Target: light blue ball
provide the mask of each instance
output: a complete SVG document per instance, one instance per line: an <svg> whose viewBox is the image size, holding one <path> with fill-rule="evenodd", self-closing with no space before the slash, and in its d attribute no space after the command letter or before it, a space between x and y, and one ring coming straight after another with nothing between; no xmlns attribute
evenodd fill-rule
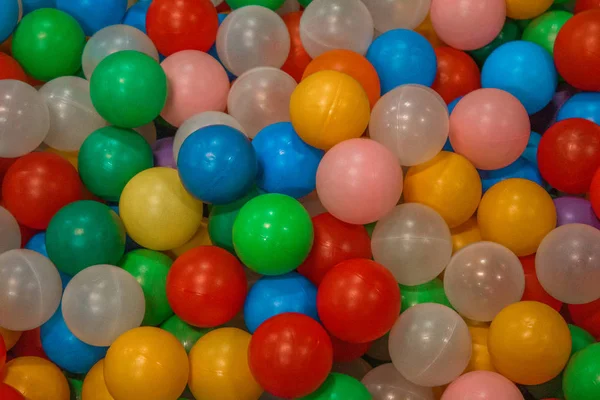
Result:
<svg viewBox="0 0 600 400"><path fill-rule="evenodd" d="M223 67L227 73L230 82L236 79L237 77L227 69L221 61L219 56L218 55L216 47L216 42L215 42L208 51L207 53L217 60ZM223 13L219 13L218 16L218 21L220 26L222 22L223 22L228 15L229 14Z"/></svg>
<svg viewBox="0 0 600 400"><path fill-rule="evenodd" d="M122 23L126 25L132 26L140 30L145 33L147 33L146 26L146 17L151 1L139 1L131 7L127 11L123 19Z"/></svg>
<svg viewBox="0 0 600 400"><path fill-rule="evenodd" d="M98 31L108 26L121 23L127 10L127 0L56 0L56 8L69 14L77 20L83 29L86 36L91 36Z"/></svg>
<svg viewBox="0 0 600 400"><path fill-rule="evenodd" d="M490 171L478 170L482 181L482 188L484 193L490 188L497 183L512 178L520 178L529 180L534 182L543 187L543 180L537 166L532 163L521 157L508 166L497 170L492 170Z"/></svg>
<svg viewBox="0 0 600 400"><path fill-rule="evenodd" d="M0 43L4 42L12 33L16 27L19 21L20 13L20 9L18 0L0 0Z"/></svg>
<svg viewBox="0 0 600 400"><path fill-rule="evenodd" d="M46 246L46 236L45 232L40 232L33 236L28 242L25 246L25 249L35 251L44 256L48 257ZM63 292L72 277L66 274L61 271L58 271L61 278Z"/></svg>
<svg viewBox="0 0 600 400"><path fill-rule="evenodd" d="M530 135L528 143L526 148L521 156L531 163L537 166L537 153L540 141L542 137L539 133L532 131Z"/></svg>
<svg viewBox="0 0 600 400"><path fill-rule="evenodd" d="M581 118L589 120L600 125L600 93L594 92L589 92L585 93L578 93L571 97L560 109L557 117L557 121L573 118Z"/></svg>

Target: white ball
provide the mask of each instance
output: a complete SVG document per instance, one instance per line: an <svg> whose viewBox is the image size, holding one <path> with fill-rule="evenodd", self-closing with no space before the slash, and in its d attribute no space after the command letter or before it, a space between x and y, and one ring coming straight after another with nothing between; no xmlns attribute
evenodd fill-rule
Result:
<svg viewBox="0 0 600 400"><path fill-rule="evenodd" d="M9 211L2 207L0 207L0 254L13 249L19 249L21 246L21 237L20 228L17 221Z"/></svg>
<svg viewBox="0 0 600 400"><path fill-rule="evenodd" d="M278 14L283 17L284 16L289 13L300 11L300 5L298 1L299 0L286 0L282 6L278 9L276 10L277 14Z"/></svg>
<svg viewBox="0 0 600 400"><path fill-rule="evenodd" d="M397 29L407 29L412 30L419 26L426 18L430 8L431 0L362 0L370 12L374 22L375 29L379 32L384 33L390 30Z"/></svg>
<svg viewBox="0 0 600 400"><path fill-rule="evenodd" d="M373 397L373 400L434 400L433 392L431 388L417 385L409 381L400 374L393 364L389 363L378 366L373 369L364 376L361 381Z"/></svg>

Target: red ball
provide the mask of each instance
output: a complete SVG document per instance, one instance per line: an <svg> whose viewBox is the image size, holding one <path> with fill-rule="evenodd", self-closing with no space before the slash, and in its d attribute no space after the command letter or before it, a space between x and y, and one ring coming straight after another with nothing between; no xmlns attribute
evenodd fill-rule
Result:
<svg viewBox="0 0 600 400"><path fill-rule="evenodd" d="M314 230L314 237L313 246L307 258L298 268L298 272L303 275L318 287L326 273L336 265L343 261L356 258L364 258L368 259L372 257L370 238L364 226L349 224L339 220L328 213L323 213L312 218Z"/></svg>
<svg viewBox="0 0 600 400"><path fill-rule="evenodd" d="M0 399L5 400L23 400L25 399L22 394L12 387L7 384L3 383L0 383Z"/></svg>
<svg viewBox="0 0 600 400"><path fill-rule="evenodd" d="M6 362L7 352L6 346L4 340L2 336L0 334L0 371L2 371ZM1 396L0 399L2 398Z"/></svg>
<svg viewBox="0 0 600 400"><path fill-rule="evenodd" d="M15 59L8 55L4 53L0 52L0 80L9 79L13 80L17 80L28 83L28 78L23 69L20 65Z"/></svg>
<svg viewBox="0 0 600 400"><path fill-rule="evenodd" d="M549 184L560 191L572 194L582 194L588 192L594 174L600 165L600 127L589 120L578 119L568 119L558 122L550 127L542 137L538 149L538 164L541 175Z"/></svg>
<svg viewBox="0 0 600 400"><path fill-rule="evenodd" d="M381 265L373 261L365 259L353 259L338 264L327 273L318 289L317 298L317 306L319 317L325 327L331 334L344 341L352 343L365 343L379 338L389 331L400 314L401 304L401 299L399 287L392 273Z"/></svg>
<svg viewBox="0 0 600 400"><path fill-rule="evenodd" d="M21 234L21 247L24 248L25 246L34 235L40 232L40 230L39 230L25 226L26 225L19 224L19 226Z"/></svg>
<svg viewBox="0 0 600 400"><path fill-rule="evenodd" d="M308 65L312 60L311 58L305 50L300 39L300 30L299 28L302 11L285 14L282 18L287 27L288 31L290 35L291 43L290 51L287 60L281 68L282 70L290 75L299 83L302 79L303 73Z"/></svg>
<svg viewBox="0 0 600 400"><path fill-rule="evenodd" d="M600 340L600 299L590 303L576 305L572 304L568 305L569 311L574 324L584 329L594 336L596 340Z"/></svg>
<svg viewBox="0 0 600 400"><path fill-rule="evenodd" d="M556 38L554 49L554 56L557 69L566 82L579 89L587 91L600 91L600 48L600 9L594 9L576 14L561 28Z"/></svg>
<svg viewBox="0 0 600 400"><path fill-rule="evenodd" d="M598 168L593 177L590 187L590 200L593 209L596 215L600 218L600 168Z"/></svg>
<svg viewBox="0 0 600 400"><path fill-rule="evenodd" d="M575 13L580 13L589 10L596 9L600 9L600 0L577 0L575 4L575 10L574 8Z"/></svg>
<svg viewBox="0 0 600 400"><path fill-rule="evenodd" d="M245 273L242 265L237 258L225 250L215 246L200 246L187 251L175 260L167 276L166 291L169 304L176 315L189 324L199 327L213 327L221 325L232 319L242 308L247 292L247 282Z"/></svg>
<svg viewBox="0 0 600 400"><path fill-rule="evenodd" d="M449 47L437 47L435 51L437 58L437 75L432 87L444 100L448 104L457 98L465 95L477 89L481 88L481 75L478 67L474 60L465 52Z"/></svg>
<svg viewBox="0 0 600 400"><path fill-rule="evenodd" d="M521 300L524 301L536 301L547 305L559 312L563 303L549 295L540 283L537 277L535 267L535 254L519 258L523 267L525 275L525 288L523 296Z"/></svg>
<svg viewBox="0 0 600 400"><path fill-rule="evenodd" d="M268 392L276 396L291 399L305 396L315 391L326 379L331 370L333 355L332 344L328 334L319 323L306 315L295 313L285 313L273 317L267 320L256 329L249 344L248 360L251 372L258 383Z"/></svg>
<svg viewBox="0 0 600 400"><path fill-rule="evenodd" d="M16 162L18 158L0 158L0 185L2 184L5 176L9 168Z"/></svg>
<svg viewBox="0 0 600 400"><path fill-rule="evenodd" d="M162 55L167 56L182 50L193 50L208 51L215 42L219 23L216 9L210 0L154 0L147 11L146 20L146 26L148 35Z"/></svg>
<svg viewBox="0 0 600 400"><path fill-rule="evenodd" d="M23 332L15 345L11 350L15 357L36 357L43 358L49 360L42 346L40 332L40 327L34 329Z"/></svg>
<svg viewBox="0 0 600 400"><path fill-rule="evenodd" d="M368 351L372 343L373 342L359 343L351 343L343 341L339 339L334 336L330 336L333 348L333 361L337 363L338 362L349 362L361 357Z"/></svg>
<svg viewBox="0 0 600 400"><path fill-rule="evenodd" d="M7 171L2 186L2 194L6 207L20 223L34 229L46 229L51 219L61 208L70 203L81 200L82 196L82 184L77 171L70 163L58 155L44 152L34 152L19 158Z"/></svg>

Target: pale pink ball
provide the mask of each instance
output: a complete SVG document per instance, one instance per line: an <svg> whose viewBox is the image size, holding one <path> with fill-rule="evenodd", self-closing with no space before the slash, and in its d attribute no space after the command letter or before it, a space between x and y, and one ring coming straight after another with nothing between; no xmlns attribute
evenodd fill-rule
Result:
<svg viewBox="0 0 600 400"><path fill-rule="evenodd" d="M497 373L488 371L474 371L463 375L450 384L443 394L440 400L523 400L524 397L514 383Z"/></svg>
<svg viewBox="0 0 600 400"><path fill-rule="evenodd" d="M350 139L336 145L326 153L318 167L316 178L316 187L319 198L326 209L337 218L345 222L353 224L366 224L376 221L393 209L398 202L402 193L403 181L402 171L396 156L389 150L378 142L368 139Z"/></svg>
<svg viewBox="0 0 600 400"><path fill-rule="evenodd" d="M197 114L208 111L224 111L226 107L228 94L230 87L229 79L225 70L219 62L207 53L195 50L184 50L171 55L164 60L161 65L166 74L168 81L168 95L166 104L160 115L173 126L178 127L187 119Z"/></svg>
<svg viewBox="0 0 600 400"><path fill-rule="evenodd" d="M457 104L450 117L450 130L449 134L450 142L456 153L461 154L471 161L476 168L486 170L493 170L505 167L517 160L526 148L530 134L530 123L527 111L517 98L507 92L496 89L479 89L468 94Z"/></svg>
<svg viewBox="0 0 600 400"><path fill-rule="evenodd" d="M430 11L431 21L435 31L441 40L452 47L463 50L474 50L485 46L494 40L503 28L506 16L506 0L432 0Z"/></svg>

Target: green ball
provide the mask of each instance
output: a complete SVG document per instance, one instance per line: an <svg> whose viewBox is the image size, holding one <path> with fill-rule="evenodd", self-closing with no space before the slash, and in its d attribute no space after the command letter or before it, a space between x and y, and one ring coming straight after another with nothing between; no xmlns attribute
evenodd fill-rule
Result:
<svg viewBox="0 0 600 400"><path fill-rule="evenodd" d="M313 241L313 228L311 219L308 213L300 203L292 197L280 194L265 194L254 198L246 203L239 212L233 227L233 242L235 250L238 256L245 265L256 272L265 275L278 275L287 273L298 267L309 254Z"/></svg>
<svg viewBox="0 0 600 400"><path fill-rule="evenodd" d="M300 5L306 8L312 1L313 0L299 0L297 1L301 4Z"/></svg>
<svg viewBox="0 0 600 400"><path fill-rule="evenodd" d="M301 400L372 400L372 396L363 384L354 378L340 373L331 373L323 384L314 392L306 396L301 398Z"/></svg>
<svg viewBox="0 0 600 400"><path fill-rule="evenodd" d="M226 0L226 2L233 10L246 6L260 6L268 8L272 10L276 10L280 8L285 2L285 0Z"/></svg>
<svg viewBox="0 0 600 400"><path fill-rule="evenodd" d="M94 71L90 80L90 92L92 103L99 114L110 123L117 126L128 128L135 128L149 123L159 115L165 104L167 96L167 78L159 63L151 57L141 52L129 50L111 54L100 62Z"/></svg>
<svg viewBox="0 0 600 400"><path fill-rule="evenodd" d="M153 167L153 154L152 149L146 140L138 133L130 129L109 126L97 130L87 137L80 149L78 157L78 167L81 178L86 187L94 194L108 201L117 202L125 186L129 180L142 171Z"/></svg>
<svg viewBox="0 0 600 400"><path fill-rule="evenodd" d="M105 264L116 265L124 254L125 244L125 230L119 217L107 205L94 201L85 200L72 203L59 210L50 221L46 234L46 244L48 255L51 260L59 270L69 275L73 276L87 267L99 264Z"/></svg>
<svg viewBox="0 0 600 400"><path fill-rule="evenodd" d="M443 283L440 279L437 278L429 282L420 285L410 286L399 285L402 299L401 306L401 312L405 311L411 307L423 303L435 303L444 305L450 308L453 308L448 299L445 293Z"/></svg>
<svg viewBox="0 0 600 400"><path fill-rule="evenodd" d="M135 277L142 288L145 299L145 314L141 325L148 326L157 326L174 314L168 302L166 291L166 284L168 272L173 261L166 255L157 251L142 249L138 249L127 253L121 260L118 265Z"/></svg>
<svg viewBox="0 0 600 400"><path fill-rule="evenodd" d="M213 330L213 328L198 328L188 324L175 315L173 315L160 326L160 328L169 332L175 336L184 347L188 354L198 340L206 334Z"/></svg>
<svg viewBox="0 0 600 400"><path fill-rule="evenodd" d="M368 236L371 238L375 227L377 222L373 222L365 225L364 226L367 231Z"/></svg>
<svg viewBox="0 0 600 400"><path fill-rule="evenodd" d="M596 341L595 338L587 331L577 326L571 324L567 324L571 334L572 344L571 357L577 352L597 342Z"/></svg>
<svg viewBox="0 0 600 400"><path fill-rule="evenodd" d="M521 32L516 22L510 19L506 19L505 23L501 31L495 39L490 43L482 48L471 51L468 52L480 67L485 63L485 61L493 51L502 45L511 41L519 40Z"/></svg>
<svg viewBox="0 0 600 400"><path fill-rule="evenodd" d="M63 76L67 76L75 74L81 66L83 50L85 45L85 35L83 30L75 19L67 13L55 9L43 8L34 11L26 15L18 25L13 35L12 46L13 56L24 69L26 73L39 80L48 81Z"/></svg>
<svg viewBox="0 0 600 400"><path fill-rule="evenodd" d="M600 382L600 343L595 343L578 352L572 356L564 372L563 379L563 389L567 400L596 400L600 399L600 385L597 383Z"/></svg>
<svg viewBox="0 0 600 400"><path fill-rule="evenodd" d="M73 378L67 378L70 389L70 395L71 393L70 399L73 400L82 400L82 393L83 381Z"/></svg>
<svg viewBox="0 0 600 400"><path fill-rule="evenodd" d="M522 40L529 41L537 44L544 48L553 55L554 49L554 44L559 31L563 26L574 14L564 11L550 11L536 18L528 25L523 34Z"/></svg>

